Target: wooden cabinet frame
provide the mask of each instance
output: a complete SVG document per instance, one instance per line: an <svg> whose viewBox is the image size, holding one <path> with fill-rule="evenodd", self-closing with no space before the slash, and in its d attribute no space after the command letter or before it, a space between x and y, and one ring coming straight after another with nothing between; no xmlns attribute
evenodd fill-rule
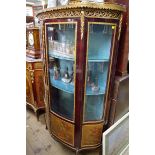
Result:
<svg viewBox="0 0 155 155"><path fill-rule="evenodd" d="M109 112L110 110L111 92L113 88L116 66L116 61L118 53L118 45L120 37L121 28L122 20L122 12L126 10L124 7L114 4L105 4L83 3L78 2L74 3L73 2L67 6L62 6L55 8L50 9L46 9L42 12L38 13L38 17L42 24L42 37L43 41L42 43L43 47L43 51L45 80L45 101L47 105L47 113L46 118L47 122L47 126L51 134L58 140L69 147L77 151L85 149L93 149L101 146L101 134L106 128L108 122ZM52 24L61 23L76 23L76 45L76 67L75 80L74 113L74 117L73 121L65 118L51 111L50 106L50 95L51 91L50 86L49 72L48 68L49 62L47 34L47 24ZM113 30L111 51L108 78L108 82L106 90L106 96L104 108L104 117L99 121L91 121L85 122L83 121L85 96L85 87L86 83L85 80L86 76L87 60L87 51L88 29L89 23L105 24L111 25ZM72 139L67 138L71 134ZM60 134L60 127L63 128Z"/></svg>

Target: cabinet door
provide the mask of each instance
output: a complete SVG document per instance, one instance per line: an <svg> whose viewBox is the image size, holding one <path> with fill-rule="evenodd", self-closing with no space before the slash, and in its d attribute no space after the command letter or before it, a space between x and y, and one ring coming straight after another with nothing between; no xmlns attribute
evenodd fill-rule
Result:
<svg viewBox="0 0 155 155"><path fill-rule="evenodd" d="M43 72L42 68L38 68L40 69L35 69L34 72L34 77L35 87L35 91L37 106L39 108L43 108L44 106L44 89L43 76Z"/></svg>
<svg viewBox="0 0 155 155"><path fill-rule="evenodd" d="M84 120L85 122L90 121L101 121L103 118L104 112L104 108L106 96L107 86L109 81L108 80L108 76L110 73L110 67L109 67L111 62L110 60L112 56L111 55L113 39L114 29L117 27L113 24L111 24L99 22L88 22L87 51L87 62L86 69L85 90L84 111Z"/></svg>
<svg viewBox="0 0 155 155"><path fill-rule="evenodd" d="M76 41L77 27L77 23L75 22L58 22L54 23L46 23L46 31L47 37L46 35L47 45L46 45L48 60L48 65L50 93L50 106L51 112L56 113L56 114L72 121L74 120L74 100L75 90L74 92L75 86L75 77L76 55Z"/></svg>

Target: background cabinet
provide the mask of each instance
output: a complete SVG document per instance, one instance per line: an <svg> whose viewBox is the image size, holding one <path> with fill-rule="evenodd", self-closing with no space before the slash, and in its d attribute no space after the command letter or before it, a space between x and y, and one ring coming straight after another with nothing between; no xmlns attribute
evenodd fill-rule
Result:
<svg viewBox="0 0 155 155"><path fill-rule="evenodd" d="M121 76L126 76L128 72L128 63L129 47L129 0L105 0L105 2L111 2L126 6L126 12L123 13L122 28L121 34L120 36L119 49L118 58L117 62L116 75Z"/></svg>
<svg viewBox="0 0 155 155"><path fill-rule="evenodd" d="M110 126L114 124L112 123L115 123L120 119L127 113L129 112L129 75L125 75L127 76L116 76L115 79L114 87L113 92L111 104L110 114L109 121L108 125Z"/></svg>
<svg viewBox="0 0 155 155"><path fill-rule="evenodd" d="M44 110L45 109L44 98L44 91L43 74L43 64L41 60L39 59L35 59L27 58L26 63L26 101L27 105L29 105L35 112L38 119L38 111L42 109Z"/></svg>
<svg viewBox="0 0 155 155"><path fill-rule="evenodd" d="M114 4L102 4L88 3L72 2L67 6L62 6L45 10L37 15L42 24L43 51L45 79L45 98L47 106L46 113L47 126L51 134L58 140L69 147L75 150L90 149L99 147L101 144L101 139L102 133L108 123L109 112L110 108L111 94L113 87L116 68L117 50L120 36L122 20L122 12L126 10L124 7Z"/></svg>

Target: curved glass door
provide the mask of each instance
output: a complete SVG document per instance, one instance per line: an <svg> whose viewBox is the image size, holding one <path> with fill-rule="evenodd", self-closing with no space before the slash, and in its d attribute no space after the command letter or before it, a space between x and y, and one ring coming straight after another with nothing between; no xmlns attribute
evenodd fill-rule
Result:
<svg viewBox="0 0 155 155"><path fill-rule="evenodd" d="M112 32L113 26L111 25L106 25L103 23L95 23L92 22L88 23L88 30L87 57L86 78L85 98L84 117L84 121L97 121L102 120L103 116L105 95L107 82L108 72L110 57L111 46L112 36Z"/></svg>
<svg viewBox="0 0 155 155"><path fill-rule="evenodd" d="M57 114L70 120L74 120L74 87L75 87L74 83L75 63L76 43L76 23L72 22L73 23L67 23L69 22L63 23L64 22L60 23L56 23L46 24L47 26L47 38L48 42L47 46L49 59L49 71L50 91L51 107L51 111L52 111Z"/></svg>

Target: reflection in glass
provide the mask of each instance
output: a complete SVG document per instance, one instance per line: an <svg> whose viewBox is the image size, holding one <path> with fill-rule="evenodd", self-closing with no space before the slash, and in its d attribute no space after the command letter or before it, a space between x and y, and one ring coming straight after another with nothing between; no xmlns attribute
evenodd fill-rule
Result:
<svg viewBox="0 0 155 155"><path fill-rule="evenodd" d="M89 29L90 30L89 33L89 38L88 55L88 61L91 60L99 60L97 61L105 60L109 60L110 54L111 42L112 34L112 30L111 26L107 25L97 24L90 24Z"/></svg>
<svg viewBox="0 0 155 155"><path fill-rule="evenodd" d="M86 112L85 119L86 120L100 120L102 119L103 109L103 105L104 95L93 95L89 96L86 96L86 103L90 103L85 105L87 106L85 107L86 109L85 114Z"/></svg>
<svg viewBox="0 0 155 155"><path fill-rule="evenodd" d="M48 27L48 31L49 49L49 56L53 57L62 58L60 59L65 58L72 59L74 58L75 48L75 41L74 43L75 37L75 24L56 24L58 25L53 25L50 27Z"/></svg>
<svg viewBox="0 0 155 155"><path fill-rule="evenodd" d="M66 92L60 89L58 89L54 87L52 87L51 92L52 92L51 95L51 104L52 102L51 110L58 114L59 115L60 115L68 119L73 120L73 116L74 104L74 94Z"/></svg>
<svg viewBox="0 0 155 155"><path fill-rule="evenodd" d="M106 90L107 79L109 63L110 53L111 47L112 31L112 27L111 25L97 24L89 24L89 28L88 49L88 54L86 78L86 83L85 106L85 110L84 121L94 121L101 120L103 116L104 101L104 97Z"/></svg>
<svg viewBox="0 0 155 155"><path fill-rule="evenodd" d="M51 88L50 94L51 92L51 110L60 115L68 119L73 120L74 102L74 68L75 64L74 60L75 54L75 29L76 25L74 24L52 24L47 27L48 35L48 44L49 64L49 76Z"/></svg>

